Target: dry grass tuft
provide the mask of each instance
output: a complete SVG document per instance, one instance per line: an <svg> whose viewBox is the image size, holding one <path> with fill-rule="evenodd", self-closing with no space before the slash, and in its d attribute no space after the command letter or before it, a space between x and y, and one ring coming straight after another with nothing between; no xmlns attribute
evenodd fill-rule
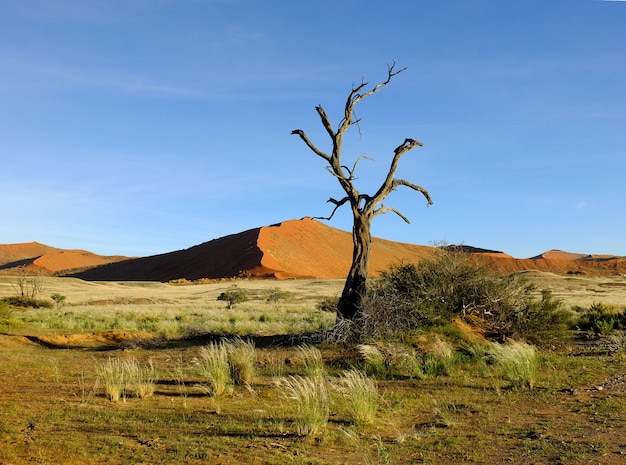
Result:
<svg viewBox="0 0 626 465"><path fill-rule="evenodd" d="M297 434L306 436L318 434L327 425L330 411L330 398L327 380L322 377L294 376L290 376L282 381L283 396L296 402L297 416L295 422Z"/></svg>
<svg viewBox="0 0 626 465"><path fill-rule="evenodd" d="M345 407L352 421L357 425L368 425L373 423L375 419L380 399L376 382L372 379L368 378L366 374L359 370L354 369L346 372L343 375L338 381L337 388L345 402Z"/></svg>
<svg viewBox="0 0 626 465"><path fill-rule="evenodd" d="M228 360L231 372L232 381L237 385L250 385L253 381L256 375L256 362L257 358L255 346L251 341L246 341L238 339L233 342L227 344Z"/></svg>
<svg viewBox="0 0 626 465"><path fill-rule="evenodd" d="M503 377L507 380L511 382L514 389L519 389L526 388L533 389L536 383L539 366L539 356L534 346L520 342L516 342L508 344L503 344L493 343L489 349L489 353L493 358L496 364L501 368Z"/></svg>
<svg viewBox="0 0 626 465"><path fill-rule="evenodd" d="M122 359L118 357L116 358L110 358L103 364L97 367L98 380L104 387L105 393L108 399L113 402L124 400L128 397L146 398L152 396L154 393L157 380L155 369L151 361L146 365L141 365L136 358Z"/></svg>

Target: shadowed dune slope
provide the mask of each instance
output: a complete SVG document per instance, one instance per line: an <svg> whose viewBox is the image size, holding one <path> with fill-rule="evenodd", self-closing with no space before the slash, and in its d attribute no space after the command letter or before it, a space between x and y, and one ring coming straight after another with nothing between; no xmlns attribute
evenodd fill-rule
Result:
<svg viewBox="0 0 626 465"><path fill-rule="evenodd" d="M259 229L252 229L240 233L227 236L182 250L146 257L127 260L97 267L69 275L87 280L108 281L168 281L181 278L192 280L204 278L217 278L238 276L246 272L265 273L261 263L262 253L257 244Z"/></svg>

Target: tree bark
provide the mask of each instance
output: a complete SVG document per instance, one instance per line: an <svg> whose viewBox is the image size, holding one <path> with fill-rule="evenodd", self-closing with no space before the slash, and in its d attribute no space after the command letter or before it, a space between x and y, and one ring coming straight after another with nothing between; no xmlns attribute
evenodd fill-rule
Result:
<svg viewBox="0 0 626 465"><path fill-rule="evenodd" d="M371 247L371 234L370 230L371 218L368 217L364 218L362 213L355 213L353 228L353 254L351 267L348 274L337 309L337 317L351 320L355 318L360 310L361 302L367 291L367 285L369 262Z"/></svg>

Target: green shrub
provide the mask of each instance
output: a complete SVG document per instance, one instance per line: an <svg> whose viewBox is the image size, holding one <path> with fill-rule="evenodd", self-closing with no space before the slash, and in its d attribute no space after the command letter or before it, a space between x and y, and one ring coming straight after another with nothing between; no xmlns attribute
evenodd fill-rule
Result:
<svg viewBox="0 0 626 465"><path fill-rule="evenodd" d="M569 340L568 329L571 325L573 320L572 313L564 309L562 300L555 298L549 290L543 290L540 299L535 299L528 293L523 294L520 300L520 305L511 309L503 315L510 322L510 330L505 335L512 338L522 340L540 347L560 346Z"/></svg>
<svg viewBox="0 0 626 465"><path fill-rule="evenodd" d="M277 287L273 289L268 292L266 298L266 302L274 305L277 311L279 308L279 303L284 300L288 300L293 298L293 294L287 291L284 291Z"/></svg>
<svg viewBox="0 0 626 465"><path fill-rule="evenodd" d="M429 379L447 375L448 373L445 361L435 355L436 354L427 353L418 357L416 366L418 378Z"/></svg>
<svg viewBox="0 0 626 465"><path fill-rule="evenodd" d="M221 293L217 298L218 301L227 301L227 309L232 309L235 304L245 302L249 300L249 297L246 291L242 289L235 285L233 285L226 291Z"/></svg>
<svg viewBox="0 0 626 465"><path fill-rule="evenodd" d="M615 324L613 317L608 319L598 320L594 326L594 330L599 334L605 335L609 334L613 331Z"/></svg>
<svg viewBox="0 0 626 465"><path fill-rule="evenodd" d="M416 264L404 264L394 265L382 273L382 277L366 298L360 315L362 329L365 335L388 335L398 331L407 331L418 327L447 324L452 318L474 316L487 321L497 331L507 330L499 327L506 323L506 318L501 317L511 308L518 306L523 299L524 295L530 292L528 285L518 278L497 273L484 266L470 254L446 248L440 248L433 256Z"/></svg>
<svg viewBox="0 0 626 465"><path fill-rule="evenodd" d="M615 317L615 328L618 329L622 330L626 330L626 307L623 307L622 309L616 312Z"/></svg>
<svg viewBox="0 0 626 465"><path fill-rule="evenodd" d="M53 303L50 301L42 299L38 299L26 296L14 296L10 297L6 297L2 299L5 302L10 306L26 308L46 308L50 309L53 308Z"/></svg>
<svg viewBox="0 0 626 465"><path fill-rule="evenodd" d="M608 334L614 329L626 329L626 309L620 311L613 307L603 303L598 302L593 304L587 309L576 307L576 311L582 313L578 319L577 324L579 329L587 331L592 331L597 334Z"/></svg>
<svg viewBox="0 0 626 465"><path fill-rule="evenodd" d="M13 315L13 311L9 306L7 302L3 300L0 300L0 321L9 320L11 319Z"/></svg>

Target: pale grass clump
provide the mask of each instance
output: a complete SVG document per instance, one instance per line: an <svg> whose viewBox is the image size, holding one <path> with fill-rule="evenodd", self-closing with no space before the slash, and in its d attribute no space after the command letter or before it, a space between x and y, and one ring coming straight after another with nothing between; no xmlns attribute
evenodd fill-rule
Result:
<svg viewBox="0 0 626 465"><path fill-rule="evenodd" d="M194 362L198 368L201 375L207 379L206 392L217 400L225 393L231 381L231 373L228 361L228 349L226 344L222 342L220 343L213 342L199 349L198 357L194 358Z"/></svg>
<svg viewBox="0 0 626 465"><path fill-rule="evenodd" d="M282 387L283 396L296 402L296 418L295 422L296 430L299 435L314 435L321 431L327 424L330 410L330 397L328 384L324 377L290 376L283 380Z"/></svg>
<svg viewBox="0 0 626 465"><path fill-rule="evenodd" d="M359 344L357 348L367 367L369 372L377 376L383 375L387 369L388 361L385 356L385 355L379 347L375 345L365 344Z"/></svg>
<svg viewBox="0 0 626 465"><path fill-rule="evenodd" d="M376 382L360 370L353 369L345 372L339 380L336 387L342 396L345 402L345 407L352 421L357 425L365 425L372 424L375 419L380 399Z"/></svg>
<svg viewBox="0 0 626 465"><path fill-rule="evenodd" d="M125 387L125 391L128 395L143 399L144 398L150 397L154 394L157 380L156 371L151 359L147 364L141 365L135 358L125 359L123 363L126 380Z"/></svg>
<svg viewBox="0 0 626 465"><path fill-rule="evenodd" d="M251 341L246 341L238 339L233 342L227 344L228 360L230 367L232 381L237 385L250 385L253 381L256 375L256 360L257 358L255 346Z"/></svg>
<svg viewBox="0 0 626 465"><path fill-rule="evenodd" d="M106 363L98 366L97 369L98 377L104 387L105 393L108 399L113 402L117 402L124 397L124 385L125 381L124 377L123 362L118 358L109 358Z"/></svg>
<svg viewBox="0 0 626 465"><path fill-rule="evenodd" d="M298 346L298 352L302 361L304 371L307 377L314 378L323 378L326 374L326 370L321 351L315 347L307 345Z"/></svg>
<svg viewBox="0 0 626 465"><path fill-rule="evenodd" d="M503 377L512 383L513 388L517 389L526 388L533 389L536 383L539 367L539 356L534 346L520 342L515 342L508 344L503 344L493 343L489 349L489 353L493 358L497 365L501 368Z"/></svg>
<svg viewBox="0 0 626 465"><path fill-rule="evenodd" d="M107 362L97 367L98 379L104 387L106 397L114 403L132 396L139 398L144 398L152 396L154 392L157 379L155 369L151 361L146 365L141 365L136 358L122 359L118 357L116 358L109 358Z"/></svg>
<svg viewBox="0 0 626 465"><path fill-rule="evenodd" d="M438 360L440 361L444 368L446 373L450 374L455 364L456 358L456 353L452 345L447 341L437 338L432 345L431 348L432 355Z"/></svg>
<svg viewBox="0 0 626 465"><path fill-rule="evenodd" d="M455 351L450 343L437 339L431 346L428 352L418 353L413 347L402 344L390 344L382 346L367 344L360 344L357 348L366 365L367 373L379 377L387 376L392 373L397 373L421 379L428 379L449 374L457 360Z"/></svg>
<svg viewBox="0 0 626 465"><path fill-rule="evenodd" d="M267 369L271 377L276 379L284 377L286 361L284 357L280 355L273 354L269 354L266 359L266 363Z"/></svg>

